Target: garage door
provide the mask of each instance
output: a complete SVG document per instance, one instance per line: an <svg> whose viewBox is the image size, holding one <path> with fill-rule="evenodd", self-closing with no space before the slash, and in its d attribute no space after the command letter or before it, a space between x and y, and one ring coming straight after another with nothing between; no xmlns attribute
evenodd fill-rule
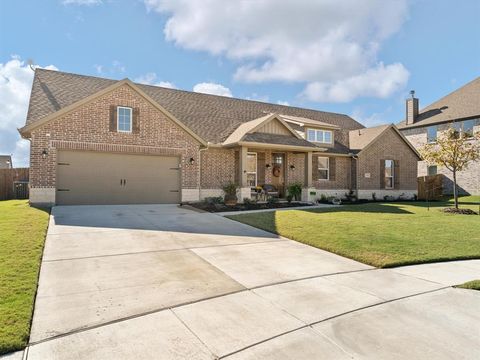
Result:
<svg viewBox="0 0 480 360"><path fill-rule="evenodd" d="M180 203L180 174L178 157L131 155L79 151L59 151L57 163L57 185L56 200L57 204L139 204Z"/></svg>

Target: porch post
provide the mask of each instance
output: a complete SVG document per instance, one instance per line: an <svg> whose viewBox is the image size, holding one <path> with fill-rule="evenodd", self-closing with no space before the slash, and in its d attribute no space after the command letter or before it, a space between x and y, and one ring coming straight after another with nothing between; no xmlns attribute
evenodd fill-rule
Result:
<svg viewBox="0 0 480 360"><path fill-rule="evenodd" d="M247 168L247 157L248 147L240 147L239 152L239 177L238 175L239 183L239 194L236 196L239 198L239 202L243 202L243 199L247 198L251 198L251 190L247 183L247 176L246 172Z"/></svg>
<svg viewBox="0 0 480 360"><path fill-rule="evenodd" d="M240 188L243 188L247 186L247 176L246 172L247 168L247 154L248 150L247 147L240 147L239 156L239 174L238 178L239 180L239 184L238 184Z"/></svg>
<svg viewBox="0 0 480 360"><path fill-rule="evenodd" d="M315 200L310 196L310 191L312 187L313 182L312 181L312 152L307 152L305 155L305 177L304 186L302 190L302 201L310 201Z"/></svg>
<svg viewBox="0 0 480 360"><path fill-rule="evenodd" d="M307 152L305 158L305 187L310 188L312 187L312 154L314 153L310 152Z"/></svg>

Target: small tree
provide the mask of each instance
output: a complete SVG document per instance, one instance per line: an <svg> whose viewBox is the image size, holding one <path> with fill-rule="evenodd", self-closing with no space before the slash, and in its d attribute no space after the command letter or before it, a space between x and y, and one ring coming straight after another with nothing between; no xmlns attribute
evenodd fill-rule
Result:
<svg viewBox="0 0 480 360"><path fill-rule="evenodd" d="M480 159L480 142L474 140L480 140L480 132L477 132L474 136L475 139L469 138L467 134L461 133L454 128L450 128L438 137L436 143L427 144L420 149L420 152L426 162L431 165L436 165L443 166L452 172L454 185L454 200L455 208L458 209L457 172L464 170L468 167L469 163Z"/></svg>

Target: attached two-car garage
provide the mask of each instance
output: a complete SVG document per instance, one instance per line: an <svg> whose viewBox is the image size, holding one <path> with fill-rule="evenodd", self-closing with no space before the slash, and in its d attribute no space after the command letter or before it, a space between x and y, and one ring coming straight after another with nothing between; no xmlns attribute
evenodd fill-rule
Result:
<svg viewBox="0 0 480 360"><path fill-rule="evenodd" d="M180 203L180 180L179 157L169 156L139 155L82 151L66 151L60 150L57 156L56 203L60 205L78 204L90 204L94 205L109 204L141 204Z"/></svg>

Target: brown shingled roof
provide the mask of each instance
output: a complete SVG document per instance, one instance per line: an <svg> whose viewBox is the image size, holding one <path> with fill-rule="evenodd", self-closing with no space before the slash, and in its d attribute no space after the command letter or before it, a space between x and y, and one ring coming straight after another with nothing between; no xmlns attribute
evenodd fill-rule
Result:
<svg viewBox="0 0 480 360"><path fill-rule="evenodd" d="M349 146L352 151L360 151L370 144L374 140L391 125L381 125L375 127L353 130L349 132L349 142L350 146Z"/></svg>
<svg viewBox="0 0 480 360"><path fill-rule="evenodd" d="M477 78L428 106L421 110L417 118L413 124L409 125L405 125L405 120L396 125L399 129L430 125L440 123L461 119L476 117L480 117L480 77Z"/></svg>
<svg viewBox="0 0 480 360"><path fill-rule="evenodd" d="M306 118L338 126L341 132L348 133L349 130L363 128L363 126L347 115L253 101L164 88L149 85L135 84L144 92L173 115L195 133L207 141L218 143L223 141L241 124L271 113L280 113L286 115ZM114 84L116 80L66 73L36 68L26 125L30 124Z"/></svg>

